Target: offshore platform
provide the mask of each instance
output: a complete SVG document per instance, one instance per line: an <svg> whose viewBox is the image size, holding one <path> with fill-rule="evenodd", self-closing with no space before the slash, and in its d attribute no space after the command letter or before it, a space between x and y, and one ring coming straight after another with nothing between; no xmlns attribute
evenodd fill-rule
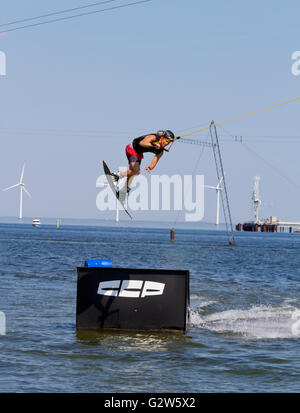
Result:
<svg viewBox="0 0 300 413"><path fill-rule="evenodd" d="M254 180L253 193L252 197L254 213L254 220L252 221L236 224L236 230L239 231L258 232L259 230L262 232L285 232L286 227L289 232L300 232L300 222L286 221L282 221L278 220L276 216L272 216L269 218L263 219L259 219L259 210L261 205L260 190L259 192L260 177L255 175Z"/></svg>

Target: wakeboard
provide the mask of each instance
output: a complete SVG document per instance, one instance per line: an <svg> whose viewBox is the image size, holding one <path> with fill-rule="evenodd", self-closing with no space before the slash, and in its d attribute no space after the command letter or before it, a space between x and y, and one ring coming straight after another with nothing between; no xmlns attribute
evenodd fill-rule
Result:
<svg viewBox="0 0 300 413"><path fill-rule="evenodd" d="M104 160L103 162L103 166L104 172L106 176L108 183L111 189L118 200L127 214L132 220L133 218L126 208L125 204L122 199L120 199L118 191L116 190L116 186L113 181L112 176L112 174L108 166Z"/></svg>

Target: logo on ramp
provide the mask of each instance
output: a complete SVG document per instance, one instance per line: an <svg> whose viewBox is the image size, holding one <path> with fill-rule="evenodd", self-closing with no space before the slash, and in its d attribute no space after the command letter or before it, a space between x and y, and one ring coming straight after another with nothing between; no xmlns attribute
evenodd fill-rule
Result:
<svg viewBox="0 0 300 413"><path fill-rule="evenodd" d="M113 280L111 281L104 281L99 283L97 294L101 295L114 297L135 298L144 298L149 296L153 296L162 295L165 287L164 283L150 281L132 280Z"/></svg>

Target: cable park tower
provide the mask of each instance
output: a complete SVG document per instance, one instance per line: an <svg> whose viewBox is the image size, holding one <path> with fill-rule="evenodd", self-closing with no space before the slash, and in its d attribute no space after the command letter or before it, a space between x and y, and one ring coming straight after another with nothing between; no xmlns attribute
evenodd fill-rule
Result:
<svg viewBox="0 0 300 413"><path fill-rule="evenodd" d="M219 184L223 182L223 189L224 190L220 191L224 218L229 245L234 246L236 245L233 228L231 215L229 201L228 192L226 187L225 176L224 172L223 165L217 132L216 126L213 120L210 125L211 142L213 150L214 158L216 167L217 177Z"/></svg>

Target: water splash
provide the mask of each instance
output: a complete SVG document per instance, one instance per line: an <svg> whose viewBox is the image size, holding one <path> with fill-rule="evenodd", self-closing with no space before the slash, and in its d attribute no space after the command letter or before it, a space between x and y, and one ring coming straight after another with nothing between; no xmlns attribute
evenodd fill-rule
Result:
<svg viewBox="0 0 300 413"><path fill-rule="evenodd" d="M229 310L206 315L200 314L201 309L197 309L191 310L190 317L190 322L191 326L212 331L219 333L235 334L244 336L245 338L258 339L267 339L290 338L300 337L300 310L294 307L287 306L285 307L271 307L263 306L254 306L247 310Z"/></svg>
<svg viewBox="0 0 300 413"><path fill-rule="evenodd" d="M190 296L190 300L196 302L194 301L198 301L199 303L197 306L198 310L200 308L204 308L216 303L216 301L207 299L206 297L201 296L197 294L193 294Z"/></svg>

